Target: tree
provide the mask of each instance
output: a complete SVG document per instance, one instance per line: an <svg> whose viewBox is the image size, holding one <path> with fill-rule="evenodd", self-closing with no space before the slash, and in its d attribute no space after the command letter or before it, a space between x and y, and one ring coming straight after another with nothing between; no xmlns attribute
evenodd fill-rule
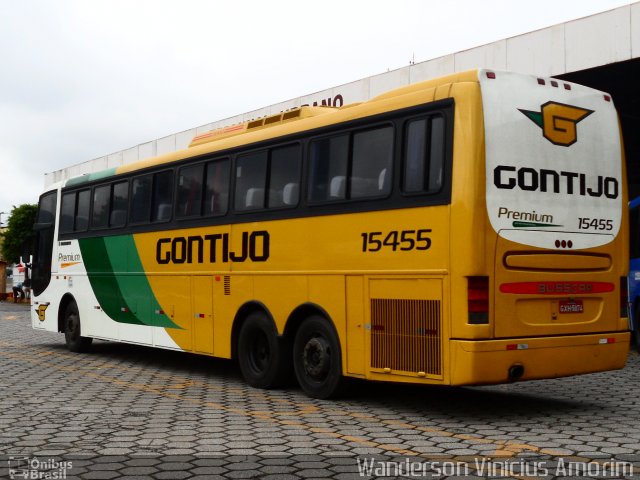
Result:
<svg viewBox="0 0 640 480"><path fill-rule="evenodd" d="M31 253L33 240L33 226L36 220L37 210L37 205L33 204L24 204L13 208L7 224L7 228L3 234L2 253L6 261L10 263L17 263L21 257Z"/></svg>

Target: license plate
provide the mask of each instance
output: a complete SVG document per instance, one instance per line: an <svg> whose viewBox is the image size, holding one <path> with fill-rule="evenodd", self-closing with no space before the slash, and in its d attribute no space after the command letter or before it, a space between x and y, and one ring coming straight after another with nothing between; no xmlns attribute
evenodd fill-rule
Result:
<svg viewBox="0 0 640 480"><path fill-rule="evenodd" d="M559 309L560 313L564 314L575 313L584 313L584 308L582 300L560 300L559 305Z"/></svg>

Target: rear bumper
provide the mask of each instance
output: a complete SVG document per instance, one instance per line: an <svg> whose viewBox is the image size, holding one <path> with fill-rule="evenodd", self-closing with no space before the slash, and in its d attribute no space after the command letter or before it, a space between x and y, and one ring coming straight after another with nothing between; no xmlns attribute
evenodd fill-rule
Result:
<svg viewBox="0 0 640 480"><path fill-rule="evenodd" d="M517 372L522 367L522 376L516 380L527 380L562 377L624 368L629 350L630 332L611 333L537 338L522 338L481 341L451 340L450 345L452 368L449 382L453 385L497 384L515 380L509 374L511 367L516 367L512 372Z"/></svg>

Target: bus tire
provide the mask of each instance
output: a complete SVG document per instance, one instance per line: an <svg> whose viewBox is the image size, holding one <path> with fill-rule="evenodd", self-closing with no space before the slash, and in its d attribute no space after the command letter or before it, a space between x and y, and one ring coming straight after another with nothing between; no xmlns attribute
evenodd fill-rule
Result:
<svg viewBox="0 0 640 480"><path fill-rule="evenodd" d="M252 312L246 319L242 325L239 333L237 349L240 369L245 380L251 387L266 389L281 386L291 377L290 351L284 338L278 337L275 327L264 312Z"/></svg>
<svg viewBox="0 0 640 480"><path fill-rule="evenodd" d="M72 352L80 353L88 351L92 343L93 338L81 336L81 326L80 317L77 305L75 301L71 301L66 307L64 317L64 330L66 346Z"/></svg>
<svg viewBox="0 0 640 480"><path fill-rule="evenodd" d="M338 396L341 392L344 381L341 372L341 362L340 345L337 335L329 321L317 314L306 319L296 332L293 350L293 364L297 380L306 394L313 398L326 399Z"/></svg>

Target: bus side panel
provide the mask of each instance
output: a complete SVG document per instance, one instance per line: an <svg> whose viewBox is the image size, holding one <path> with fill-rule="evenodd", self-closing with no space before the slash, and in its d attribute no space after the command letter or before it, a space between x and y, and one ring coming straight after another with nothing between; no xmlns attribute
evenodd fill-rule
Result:
<svg viewBox="0 0 640 480"><path fill-rule="evenodd" d="M474 83L454 84L451 92L456 101L455 116L452 197L449 220L450 236L450 289L445 297L451 307L451 337L456 338L477 339L490 338L492 334L492 324L468 324L468 312L467 295L468 277L481 277L490 275L492 268L492 248L495 234L485 235L487 222L484 206L485 193L484 134L483 112L479 85Z"/></svg>

